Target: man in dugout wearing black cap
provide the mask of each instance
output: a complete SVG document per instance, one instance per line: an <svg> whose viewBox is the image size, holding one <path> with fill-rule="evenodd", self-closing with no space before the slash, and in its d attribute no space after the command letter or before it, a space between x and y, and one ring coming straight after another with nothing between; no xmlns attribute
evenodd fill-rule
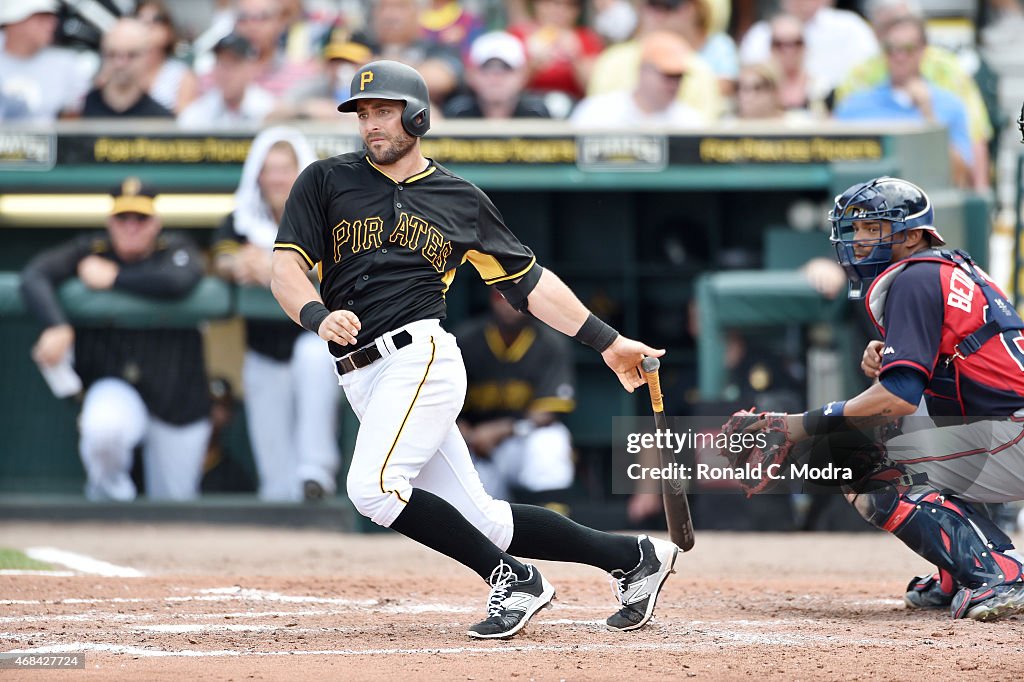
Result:
<svg viewBox="0 0 1024 682"><path fill-rule="evenodd" d="M157 300L180 299L188 295L203 278L203 262L194 244L182 236L162 234L153 190L134 178L127 178L115 189L106 232L86 234L36 255L22 271L21 292L27 310L44 327L31 353L57 395L75 392L56 388L78 373L85 388L80 419L80 454L87 476L85 494L90 500L134 500L137 492L131 474L134 447L142 445L145 491L149 499L182 500L197 497L210 430L210 410L201 336L195 327L161 328L123 328L110 325L72 326L56 292L62 281L77 276L88 289L117 291ZM51 380L60 375L65 381Z"/></svg>

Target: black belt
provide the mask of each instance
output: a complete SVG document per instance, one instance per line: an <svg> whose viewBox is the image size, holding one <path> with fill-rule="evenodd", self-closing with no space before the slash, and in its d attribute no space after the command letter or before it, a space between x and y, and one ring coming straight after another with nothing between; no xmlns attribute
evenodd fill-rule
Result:
<svg viewBox="0 0 1024 682"><path fill-rule="evenodd" d="M350 353L335 361L339 375L341 375L365 367L379 359L383 356L374 343ZM412 335L407 331L403 330L393 335L391 341L396 349L404 348L412 343Z"/></svg>

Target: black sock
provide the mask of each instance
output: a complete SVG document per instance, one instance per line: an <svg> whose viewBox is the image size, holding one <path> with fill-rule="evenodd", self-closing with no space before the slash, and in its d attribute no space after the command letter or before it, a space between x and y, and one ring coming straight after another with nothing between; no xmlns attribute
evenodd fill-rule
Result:
<svg viewBox="0 0 1024 682"><path fill-rule="evenodd" d="M476 528L449 503L436 495L421 489L413 489L408 503L390 527L394 530L461 563L477 573L486 581L495 567L502 561L509 565L520 579L528 578L528 571L522 563L500 549Z"/></svg>
<svg viewBox="0 0 1024 682"><path fill-rule="evenodd" d="M581 563L598 567L609 572L615 569L629 571L640 562L640 553L636 537L602 532L581 525L549 509L537 506L518 504L511 504L514 526L514 534L508 552L528 558Z"/></svg>

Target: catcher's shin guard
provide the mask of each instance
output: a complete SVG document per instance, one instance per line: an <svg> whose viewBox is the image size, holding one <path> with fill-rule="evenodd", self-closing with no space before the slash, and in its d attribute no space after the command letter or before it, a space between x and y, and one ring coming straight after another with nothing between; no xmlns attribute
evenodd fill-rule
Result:
<svg viewBox="0 0 1024 682"><path fill-rule="evenodd" d="M1024 579L1021 561L1006 553L1014 549L1011 539L986 517L972 508L968 503L933 492L920 497L912 497L891 486L874 492L858 495L853 504L864 518L874 525L892 533L915 552L951 575L961 585L972 588L1010 584Z"/></svg>

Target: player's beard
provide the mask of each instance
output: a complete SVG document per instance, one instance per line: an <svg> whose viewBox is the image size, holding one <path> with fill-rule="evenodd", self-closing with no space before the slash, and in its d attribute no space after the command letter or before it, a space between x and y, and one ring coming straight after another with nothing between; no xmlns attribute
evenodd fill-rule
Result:
<svg viewBox="0 0 1024 682"><path fill-rule="evenodd" d="M380 166L385 166L393 164L401 160L411 152L415 144L416 138L407 134L403 131L397 135L385 137L387 144L376 153L369 143L366 143L367 150L371 160L376 164Z"/></svg>

